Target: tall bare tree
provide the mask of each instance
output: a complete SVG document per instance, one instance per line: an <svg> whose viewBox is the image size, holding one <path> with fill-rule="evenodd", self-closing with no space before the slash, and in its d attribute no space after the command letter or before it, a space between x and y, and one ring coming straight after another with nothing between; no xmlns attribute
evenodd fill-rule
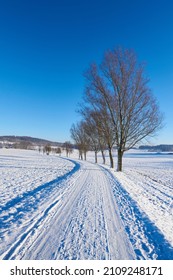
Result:
<svg viewBox="0 0 173 280"><path fill-rule="evenodd" d="M158 106L156 99L148 86L148 80L144 74L144 69L143 65L138 63L135 53L131 50L119 48L112 51L108 51L105 55L102 63L98 66L95 64L91 65L85 75L87 83L86 88L86 95L89 95L92 102L92 106L94 106L96 111L106 107L106 113L112 127L115 138L115 143L118 153L117 171L122 171L122 160L124 152L135 146L135 145L148 137L154 136L157 131L162 127L163 118Z"/></svg>

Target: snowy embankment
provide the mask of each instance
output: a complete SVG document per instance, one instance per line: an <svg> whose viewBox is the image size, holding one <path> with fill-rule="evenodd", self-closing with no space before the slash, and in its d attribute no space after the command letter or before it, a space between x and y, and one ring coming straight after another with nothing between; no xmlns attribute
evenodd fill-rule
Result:
<svg viewBox="0 0 173 280"><path fill-rule="evenodd" d="M171 173L173 174L173 169L167 170L161 170L157 169L151 170L152 169L139 171L139 169L129 170L124 174L117 174L116 177L121 184L126 189L133 199L137 202L139 206L148 216L151 221L159 228L166 238L171 244L173 247L173 175L171 177Z"/></svg>
<svg viewBox="0 0 173 280"><path fill-rule="evenodd" d="M108 174L115 198L117 202L121 217L136 254L136 258L141 259L173 259L173 155L164 153L163 154L149 153L143 151L131 150L124 155L123 162L123 172L117 172L108 168L109 162L108 156L106 157ZM93 162L93 157L91 153L89 153L88 159ZM101 165L102 159L99 154L98 160ZM116 152L114 156L116 159Z"/></svg>
<svg viewBox="0 0 173 280"><path fill-rule="evenodd" d="M0 259L7 259L173 259L173 213L172 209L173 189L173 157L136 157L128 155L124 160L124 172L119 173L104 167L88 162L61 158L57 156L46 156L34 151L0 150L0 172L1 184L0 207ZM88 160L92 161L92 153Z"/></svg>
<svg viewBox="0 0 173 280"><path fill-rule="evenodd" d="M165 237L170 243L173 247L173 156L164 155L158 156L151 156L146 157L136 158L125 158L125 169L123 173L116 173L116 177L121 184L131 196L133 200L135 200L141 209L143 211L147 214L150 220L158 227Z"/></svg>

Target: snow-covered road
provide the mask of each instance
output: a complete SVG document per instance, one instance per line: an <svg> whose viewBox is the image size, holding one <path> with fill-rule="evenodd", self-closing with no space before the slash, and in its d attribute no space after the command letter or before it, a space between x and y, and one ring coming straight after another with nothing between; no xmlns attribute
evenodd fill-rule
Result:
<svg viewBox="0 0 173 280"><path fill-rule="evenodd" d="M123 226L118 209L109 180L105 172L97 165L91 163L85 162L78 163L76 162L71 174L62 179L60 177L57 182L50 183L49 188L49 197L45 195L47 198L42 207L38 206L35 213L26 213L27 219L25 219L26 227L22 226L21 230L15 240L3 254L3 259L134 259L135 255L130 242ZM20 202L26 205L32 197L32 194L27 196L26 202ZM43 203L41 198L39 203ZM54 183L54 187L50 186ZM46 193L46 188L43 189Z"/></svg>
<svg viewBox="0 0 173 280"><path fill-rule="evenodd" d="M0 259L68 259L92 260L107 259L173 259L173 219L172 204L173 198L172 179L173 161L172 157L150 158L127 158L125 162L125 171L120 173L105 166L75 159L62 158L54 155L47 156L34 151L10 150L0 150L0 157L0 239Z"/></svg>

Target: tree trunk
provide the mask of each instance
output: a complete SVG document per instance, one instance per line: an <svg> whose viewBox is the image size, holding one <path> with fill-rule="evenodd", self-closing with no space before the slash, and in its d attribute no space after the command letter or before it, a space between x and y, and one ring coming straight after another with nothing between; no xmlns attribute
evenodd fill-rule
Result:
<svg viewBox="0 0 173 280"><path fill-rule="evenodd" d="M86 150L84 153L84 158L86 162Z"/></svg>
<svg viewBox="0 0 173 280"><path fill-rule="evenodd" d="M95 163L97 163L97 151L95 151Z"/></svg>
<svg viewBox="0 0 173 280"><path fill-rule="evenodd" d="M83 160L83 158L82 151L79 151L79 159Z"/></svg>
<svg viewBox="0 0 173 280"><path fill-rule="evenodd" d="M117 171L122 171L122 165L123 151L120 149L118 149L118 160L117 167Z"/></svg>
<svg viewBox="0 0 173 280"><path fill-rule="evenodd" d="M101 150L103 160L103 164L105 164L106 159L105 161L105 155L103 150Z"/></svg>
<svg viewBox="0 0 173 280"><path fill-rule="evenodd" d="M112 150L111 147L108 147L109 151L110 165L111 168L114 168L114 163L112 154Z"/></svg>

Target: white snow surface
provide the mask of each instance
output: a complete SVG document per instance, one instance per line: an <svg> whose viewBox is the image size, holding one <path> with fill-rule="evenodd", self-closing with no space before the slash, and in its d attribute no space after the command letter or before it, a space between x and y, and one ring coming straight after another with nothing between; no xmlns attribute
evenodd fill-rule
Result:
<svg viewBox="0 0 173 280"><path fill-rule="evenodd" d="M35 151L14 150L0 149L0 259L9 259L87 259L173 259L173 253L173 156L167 156L137 155L128 153L123 161L124 171L120 173L110 170L108 166L103 166L99 156L99 164L93 164L93 154L89 153L89 162L79 161L74 153L70 159L53 155L43 155Z"/></svg>

